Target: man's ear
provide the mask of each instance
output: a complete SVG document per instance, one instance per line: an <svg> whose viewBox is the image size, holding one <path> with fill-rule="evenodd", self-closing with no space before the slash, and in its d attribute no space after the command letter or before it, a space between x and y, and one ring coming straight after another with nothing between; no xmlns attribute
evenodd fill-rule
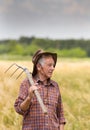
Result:
<svg viewBox="0 0 90 130"><path fill-rule="evenodd" d="M41 64L38 63L37 66L37 70L40 70L41 68Z"/></svg>

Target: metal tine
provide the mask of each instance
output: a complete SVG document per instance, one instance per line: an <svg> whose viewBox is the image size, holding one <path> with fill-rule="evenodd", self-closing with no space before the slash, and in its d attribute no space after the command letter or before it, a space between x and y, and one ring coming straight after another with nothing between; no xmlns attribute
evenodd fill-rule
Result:
<svg viewBox="0 0 90 130"><path fill-rule="evenodd" d="M24 68L16 64L15 64L17 67L22 69L25 70L27 68Z"/></svg>
<svg viewBox="0 0 90 130"><path fill-rule="evenodd" d="M18 69L19 69L21 68L17 68L10 76L11 78L13 76Z"/></svg>
<svg viewBox="0 0 90 130"><path fill-rule="evenodd" d="M25 73L26 71L26 74L29 79L30 84L33 84L33 80L30 74L29 73L27 68L22 68L24 67L19 66L15 63L11 65L5 72L6 73L11 67L15 65L16 67L17 65L17 69L10 75L12 76L17 70L21 68L23 70L18 76L16 79L18 79L24 71ZM34 92L39 102L42 109L44 113L44 114L48 114L47 111L46 107L44 105L41 97L40 96L39 92L37 90L35 91Z"/></svg>
<svg viewBox="0 0 90 130"><path fill-rule="evenodd" d="M21 76L24 71L24 69L16 78L16 80Z"/></svg>
<svg viewBox="0 0 90 130"><path fill-rule="evenodd" d="M27 68L23 68L23 67L16 64L15 64L17 67L23 70L17 77L16 80L19 78L26 69Z"/></svg>
<svg viewBox="0 0 90 130"><path fill-rule="evenodd" d="M6 73L9 69L15 65L15 63L14 63L4 72Z"/></svg>
<svg viewBox="0 0 90 130"><path fill-rule="evenodd" d="M9 76L12 77L13 76L15 72L19 69L20 69L24 70L15 78L18 79L19 78L26 69L27 68L24 68L20 66L15 63L14 63L4 72L6 73L9 69L15 65L16 67L17 65L17 69Z"/></svg>

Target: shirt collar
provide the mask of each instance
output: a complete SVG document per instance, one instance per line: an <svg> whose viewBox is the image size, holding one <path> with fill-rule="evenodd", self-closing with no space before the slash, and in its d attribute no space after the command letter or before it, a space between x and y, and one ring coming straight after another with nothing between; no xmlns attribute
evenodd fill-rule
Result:
<svg viewBox="0 0 90 130"><path fill-rule="evenodd" d="M48 83L44 86L50 86L50 85L54 87L55 85L55 83L53 82L54 81L49 78L47 79ZM43 84L43 80L42 82L36 75L34 78L35 82L42 84Z"/></svg>

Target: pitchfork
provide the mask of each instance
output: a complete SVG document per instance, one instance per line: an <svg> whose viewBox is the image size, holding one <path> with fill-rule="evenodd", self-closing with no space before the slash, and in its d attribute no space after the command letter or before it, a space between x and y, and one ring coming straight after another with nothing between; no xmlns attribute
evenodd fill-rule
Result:
<svg viewBox="0 0 90 130"><path fill-rule="evenodd" d="M31 86L34 85L34 82L32 78L32 74L30 73L28 69L18 65L15 63L13 63L5 72L5 73L10 70L13 66L16 66L17 67L15 71L10 75L13 76L17 70L22 69L22 71L18 76L16 79L17 79L21 76L23 72L25 72L28 78L29 82L31 85ZM46 113L47 115L47 110L44 104L43 103L43 102L39 93L38 90L34 90L34 93L42 109L45 115Z"/></svg>

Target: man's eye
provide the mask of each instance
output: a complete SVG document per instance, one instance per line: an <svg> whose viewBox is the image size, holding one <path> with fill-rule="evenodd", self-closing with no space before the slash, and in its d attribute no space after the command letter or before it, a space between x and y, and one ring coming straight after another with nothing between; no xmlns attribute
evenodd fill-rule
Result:
<svg viewBox="0 0 90 130"><path fill-rule="evenodd" d="M56 66L53 64L48 64L49 67L53 66L54 67Z"/></svg>

